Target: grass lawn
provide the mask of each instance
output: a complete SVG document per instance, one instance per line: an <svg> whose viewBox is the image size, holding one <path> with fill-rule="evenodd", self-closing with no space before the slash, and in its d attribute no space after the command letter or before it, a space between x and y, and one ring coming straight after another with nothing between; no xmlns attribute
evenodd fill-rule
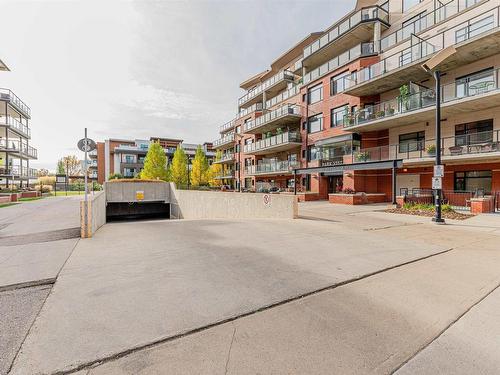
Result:
<svg viewBox="0 0 500 375"><path fill-rule="evenodd" d="M26 201L32 201L41 199L44 197L30 197L26 198L20 198L17 200L21 202Z"/></svg>
<svg viewBox="0 0 500 375"><path fill-rule="evenodd" d="M56 195L54 194L56 193L52 192L51 191L50 196L65 196L84 195L84 193L82 190L81 192L77 191L68 191L67 193L63 191L58 191ZM90 194L92 193L90 192L89 192Z"/></svg>
<svg viewBox="0 0 500 375"><path fill-rule="evenodd" d="M3 208L15 205L19 204L18 203L12 202L8 203L2 203L0 204L0 208Z"/></svg>

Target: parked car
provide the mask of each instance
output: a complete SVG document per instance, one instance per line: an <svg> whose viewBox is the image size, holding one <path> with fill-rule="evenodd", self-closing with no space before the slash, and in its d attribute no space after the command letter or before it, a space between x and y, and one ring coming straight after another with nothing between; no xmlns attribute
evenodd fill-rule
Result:
<svg viewBox="0 0 500 375"><path fill-rule="evenodd" d="M228 185L222 185L221 187L221 191L224 191L231 190L231 187Z"/></svg>
<svg viewBox="0 0 500 375"><path fill-rule="evenodd" d="M276 186L272 187L269 190L270 193L276 194L280 192L280 188Z"/></svg>

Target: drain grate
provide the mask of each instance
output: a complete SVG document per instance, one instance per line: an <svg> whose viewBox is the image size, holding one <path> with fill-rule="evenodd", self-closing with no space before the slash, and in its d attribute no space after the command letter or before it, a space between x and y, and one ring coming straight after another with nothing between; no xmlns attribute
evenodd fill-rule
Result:
<svg viewBox="0 0 500 375"><path fill-rule="evenodd" d="M28 244L32 243L36 243L56 241L61 240L75 238L80 238L81 231L79 227L69 228L65 229L42 232L25 234L21 235L9 236L0 237L0 246L11 246Z"/></svg>

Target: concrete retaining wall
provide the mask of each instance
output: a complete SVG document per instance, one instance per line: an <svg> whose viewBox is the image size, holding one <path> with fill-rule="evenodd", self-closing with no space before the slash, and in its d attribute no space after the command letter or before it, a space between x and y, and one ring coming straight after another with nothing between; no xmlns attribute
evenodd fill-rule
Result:
<svg viewBox="0 0 500 375"><path fill-rule="evenodd" d="M106 223L106 196L104 190L93 195L89 195L88 198L87 204L88 210L87 219L85 222L85 201L82 200L80 203L81 233L81 238L90 238L100 227Z"/></svg>
<svg viewBox="0 0 500 375"><path fill-rule="evenodd" d="M269 218L292 219L298 217L298 205L296 196L273 194L222 192L178 190L171 184L170 192L171 214L171 219L236 219Z"/></svg>
<svg viewBox="0 0 500 375"><path fill-rule="evenodd" d="M167 198L169 195L169 183L161 181L141 182L141 180L137 180L132 182L118 180L118 181L105 182L104 189L106 193L106 202L134 202L141 201L145 202L158 201L163 201L168 202ZM140 192L141 199L138 199L137 193Z"/></svg>

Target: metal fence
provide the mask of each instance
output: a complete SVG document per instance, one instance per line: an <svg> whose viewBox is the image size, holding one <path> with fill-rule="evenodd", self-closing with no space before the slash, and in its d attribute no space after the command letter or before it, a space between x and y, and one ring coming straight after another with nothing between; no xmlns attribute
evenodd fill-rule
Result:
<svg viewBox="0 0 500 375"><path fill-rule="evenodd" d="M464 191L442 190L442 203L450 206L455 210L470 210L471 206L471 199L481 197L485 195L484 190ZM435 200L435 192L430 189L411 189L401 188L400 193L404 198L404 203L419 204L434 204ZM493 193L496 198L496 205L498 211L499 209L499 205L500 193Z"/></svg>

